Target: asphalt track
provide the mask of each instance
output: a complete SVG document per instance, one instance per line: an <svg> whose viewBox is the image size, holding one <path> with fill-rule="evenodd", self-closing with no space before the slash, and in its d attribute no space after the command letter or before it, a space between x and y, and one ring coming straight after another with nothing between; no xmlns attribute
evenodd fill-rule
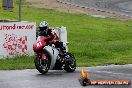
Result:
<svg viewBox="0 0 132 88"><path fill-rule="evenodd" d="M78 80L78 79L81 75L81 68L77 68L76 72L72 73L67 73L64 71L55 71L51 70L50 72L45 75L40 74L36 69L17 70L1 71L0 72L0 88L83 88L80 84ZM85 67L85 70L89 72L89 78L92 79L127 79L132 80L132 65L123 65L119 66L111 65L110 66L94 67ZM96 86L90 85L92 86L88 86L85 88L132 88L132 85L110 85L112 86L108 85L101 86L101 85Z"/></svg>
<svg viewBox="0 0 132 88"><path fill-rule="evenodd" d="M81 6L86 7L94 8L94 9L106 11L118 13L125 15L132 16L132 0L57 0L65 3L68 3Z"/></svg>

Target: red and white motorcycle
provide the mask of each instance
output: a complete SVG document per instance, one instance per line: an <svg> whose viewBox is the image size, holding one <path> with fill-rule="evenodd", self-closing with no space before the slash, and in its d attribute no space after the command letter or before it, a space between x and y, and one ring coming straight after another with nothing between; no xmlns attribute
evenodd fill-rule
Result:
<svg viewBox="0 0 132 88"><path fill-rule="evenodd" d="M68 72L74 72L76 68L76 62L75 58L72 54L68 52L67 43L67 35L66 28L64 27L61 28L56 31L56 33L59 37L59 38L63 43L66 49L67 53L63 56L62 55L61 57L62 53L59 48L56 48L54 44L49 44L47 45L45 41L46 39L46 37L45 37L38 39L38 41L34 43L33 47L34 53L35 51L36 56L34 60L35 66L38 71L43 74L47 73L49 69L50 70L63 70L63 69Z"/></svg>

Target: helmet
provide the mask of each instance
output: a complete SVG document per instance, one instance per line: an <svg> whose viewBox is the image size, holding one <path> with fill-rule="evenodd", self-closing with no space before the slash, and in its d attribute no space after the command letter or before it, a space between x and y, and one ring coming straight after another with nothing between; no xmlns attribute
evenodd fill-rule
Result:
<svg viewBox="0 0 132 88"><path fill-rule="evenodd" d="M39 26L40 30L43 31L48 29L48 23L45 21L44 21L40 23Z"/></svg>

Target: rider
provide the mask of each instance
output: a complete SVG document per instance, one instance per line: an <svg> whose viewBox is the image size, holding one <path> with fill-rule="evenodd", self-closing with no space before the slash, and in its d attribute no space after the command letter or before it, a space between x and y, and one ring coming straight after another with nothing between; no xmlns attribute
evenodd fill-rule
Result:
<svg viewBox="0 0 132 88"><path fill-rule="evenodd" d="M43 36L47 38L48 39L44 42L49 43L50 42L55 44L55 47L60 48L62 53L65 54L66 52L66 50L64 46L63 47L63 42L59 41L59 39L56 33L51 31L53 30L51 29L49 29L48 24L46 21L44 21L39 24L39 29L38 36Z"/></svg>

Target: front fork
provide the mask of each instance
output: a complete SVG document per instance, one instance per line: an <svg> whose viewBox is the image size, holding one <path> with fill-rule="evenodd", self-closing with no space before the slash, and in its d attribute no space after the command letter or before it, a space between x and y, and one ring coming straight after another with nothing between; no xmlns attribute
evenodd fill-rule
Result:
<svg viewBox="0 0 132 88"><path fill-rule="evenodd" d="M46 54L42 53L42 58L41 58L43 62L45 59L45 55Z"/></svg>
<svg viewBox="0 0 132 88"><path fill-rule="evenodd" d="M45 54L43 53L37 53L37 56L40 56L42 61L46 60L45 59Z"/></svg>

